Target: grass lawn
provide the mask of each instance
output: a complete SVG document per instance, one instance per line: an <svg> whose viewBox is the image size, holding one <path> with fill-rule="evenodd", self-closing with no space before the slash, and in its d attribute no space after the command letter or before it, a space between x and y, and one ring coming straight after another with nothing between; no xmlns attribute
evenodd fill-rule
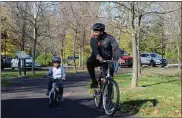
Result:
<svg viewBox="0 0 182 118"><path fill-rule="evenodd" d="M17 70L17 72L15 71L13 72L1 72L1 79L7 79L18 78L18 74L19 74ZM43 77L43 74L44 76L47 71L38 71L34 72L37 74L33 75L31 71L29 71L27 72L26 73L29 79L30 78L34 78ZM22 74L23 76L23 73Z"/></svg>
<svg viewBox="0 0 182 118"><path fill-rule="evenodd" d="M151 68L143 71L142 75L139 79L138 84L138 88L134 90L130 89L131 83L131 79L132 75L130 74L121 74L116 77L115 78L119 85L121 94L120 93L121 99L120 97L121 111L124 112L129 112L132 114L136 114L142 117L181 117L181 81L177 76L177 70L173 69L167 69L157 68L153 69Z"/></svg>
<svg viewBox="0 0 182 118"><path fill-rule="evenodd" d="M135 89L131 89L131 83L132 73L116 74L115 79L117 82L120 88L120 103L121 109L119 109L123 112L128 112L132 114L135 114L141 117L181 117L181 81L177 75L177 69L173 69L153 68L147 68L143 70L142 71L142 77L141 75L138 81L138 87ZM89 82L87 86L89 88L91 82ZM94 90L90 90L91 94Z"/></svg>

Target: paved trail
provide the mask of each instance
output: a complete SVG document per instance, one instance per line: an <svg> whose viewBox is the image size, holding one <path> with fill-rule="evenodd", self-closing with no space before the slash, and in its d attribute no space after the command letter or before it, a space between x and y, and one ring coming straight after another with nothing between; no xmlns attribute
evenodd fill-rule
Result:
<svg viewBox="0 0 182 118"><path fill-rule="evenodd" d="M65 81L65 86L64 93L65 101L61 103L59 107L57 108L50 108L48 105L48 97L45 95L48 81L47 79L15 79L13 84L9 87L3 87L1 91L1 110L2 110L1 114L2 118L107 118L104 113L102 109L96 109L93 102L92 95L88 93L88 88L87 90L86 85L90 79L87 73L81 73L77 74L69 75L68 74L67 81ZM127 118L131 118L135 117L118 111L113 117L114 118L116 117L121 118L119 117Z"/></svg>

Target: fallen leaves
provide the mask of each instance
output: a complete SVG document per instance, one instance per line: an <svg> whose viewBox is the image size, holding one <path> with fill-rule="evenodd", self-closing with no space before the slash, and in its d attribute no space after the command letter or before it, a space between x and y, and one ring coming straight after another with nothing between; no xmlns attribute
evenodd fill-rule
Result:
<svg viewBox="0 0 182 118"><path fill-rule="evenodd" d="M153 112L154 115L157 115L159 112L158 108L157 110L156 108Z"/></svg>
<svg viewBox="0 0 182 118"><path fill-rule="evenodd" d="M175 113L179 113L179 110L175 110Z"/></svg>

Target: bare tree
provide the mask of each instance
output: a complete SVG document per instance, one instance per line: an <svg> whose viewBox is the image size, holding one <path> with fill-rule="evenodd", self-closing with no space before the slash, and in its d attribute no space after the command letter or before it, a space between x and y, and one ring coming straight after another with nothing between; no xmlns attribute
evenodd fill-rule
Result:
<svg viewBox="0 0 182 118"><path fill-rule="evenodd" d="M151 22L146 20L150 19L154 20L156 17L160 17L160 16L168 13L172 13L179 10L179 8L172 9L170 10L162 9L163 3L157 2L121 2L114 2L117 4L121 7L128 11L129 11L129 20L130 28L132 36L132 40L133 58L133 75L132 84L132 88L135 88L137 85L138 75L140 75L141 74L140 61L139 43L141 30L142 27L148 24L151 24ZM158 9L154 8L157 6Z"/></svg>
<svg viewBox="0 0 182 118"><path fill-rule="evenodd" d="M47 22L46 18L49 17L45 15L46 11L46 9L52 5L51 3L47 2L46 3L40 2L10 2L9 4L12 11L13 20L17 23L15 24L20 24L23 19L22 25L18 25L21 27L18 29L16 29L17 27L12 26L13 31L19 33L22 38L23 46L25 42L25 37L27 37L29 43L32 44L32 55L33 59L32 68L32 73L35 74L34 65L35 67L36 47L37 43L38 43L45 39L45 37L49 37L49 35L47 35L48 30L47 26ZM35 33L33 36L33 32ZM24 49L24 45L23 48L21 49ZM34 5L35 7L35 8L33 7ZM35 5L32 4L34 3ZM33 8L35 9L32 9Z"/></svg>
<svg viewBox="0 0 182 118"><path fill-rule="evenodd" d="M180 65L181 66L180 56L181 48L180 50L181 45L179 44L181 44L180 39L181 31L180 26L181 28L181 7L182 7L180 3L181 2L166 2L162 3L164 4L164 9L167 9L171 11L175 11L174 12L170 12L166 14L164 14L164 28L163 33L164 31L165 36L168 40L167 39L168 43L167 48L170 48L177 51L178 70L179 76L180 76L181 69Z"/></svg>
<svg viewBox="0 0 182 118"><path fill-rule="evenodd" d="M84 40L87 40L87 35L90 29L91 24L93 24L93 19L96 19L97 15L96 17L97 14L95 14L95 10L92 9L93 5L97 6L96 3L92 2L77 2L79 3L68 2L70 3L64 2L61 7L62 15L64 16L66 23L68 27L68 34L71 33L73 37L72 37L71 41L72 40L73 51L73 55L74 57L77 53L79 56L79 67L82 63L82 67L84 65L83 61L84 53L84 46L87 41ZM74 59L74 64L75 70L76 72L76 62ZM74 18L74 19L72 18L73 16Z"/></svg>

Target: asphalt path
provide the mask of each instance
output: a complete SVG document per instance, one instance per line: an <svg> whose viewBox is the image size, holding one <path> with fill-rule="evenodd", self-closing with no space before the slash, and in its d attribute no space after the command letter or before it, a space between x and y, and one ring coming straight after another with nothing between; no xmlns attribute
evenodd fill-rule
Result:
<svg viewBox="0 0 182 118"><path fill-rule="evenodd" d="M46 78L32 79L27 78L17 79L12 79L13 83L11 86L7 87L2 87L1 90L1 117L4 118L105 118L109 117L105 115L103 109L97 109L94 105L92 94L89 94L88 89L86 85L90 80L88 73L84 73L73 74L67 75L67 79L64 83L64 96L65 100L56 108L50 108L48 105L49 99L48 101L48 96L45 95L48 81ZM109 118L132 118L137 117L126 113L122 113L118 110L115 115Z"/></svg>

